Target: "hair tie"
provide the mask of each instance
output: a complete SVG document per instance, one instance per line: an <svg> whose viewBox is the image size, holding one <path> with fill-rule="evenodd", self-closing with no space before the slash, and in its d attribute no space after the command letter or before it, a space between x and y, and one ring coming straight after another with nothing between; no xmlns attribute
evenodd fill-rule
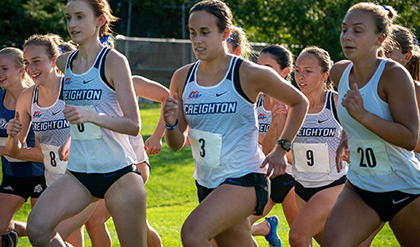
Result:
<svg viewBox="0 0 420 247"><path fill-rule="evenodd" d="M233 40L233 36L232 31L231 33L227 40L225 41L230 42ZM241 29L241 26L239 25L235 27L237 27L237 28Z"/></svg>
<svg viewBox="0 0 420 247"><path fill-rule="evenodd" d="M228 37L226 41L229 42L231 42L233 38L232 32L229 37Z"/></svg>
<svg viewBox="0 0 420 247"><path fill-rule="evenodd" d="M65 48L61 45L59 47L61 55L62 53L63 55L66 51Z"/></svg>
<svg viewBox="0 0 420 247"><path fill-rule="evenodd" d="M111 35L106 35L100 39L100 43L103 45L110 46L111 44L110 40L109 42L108 40L110 36Z"/></svg>
<svg viewBox="0 0 420 247"><path fill-rule="evenodd" d="M386 6L384 5L382 6L385 10L390 11L390 9Z"/></svg>
<svg viewBox="0 0 420 247"><path fill-rule="evenodd" d="M413 38L413 44L415 45L419 45L419 41L414 37Z"/></svg>

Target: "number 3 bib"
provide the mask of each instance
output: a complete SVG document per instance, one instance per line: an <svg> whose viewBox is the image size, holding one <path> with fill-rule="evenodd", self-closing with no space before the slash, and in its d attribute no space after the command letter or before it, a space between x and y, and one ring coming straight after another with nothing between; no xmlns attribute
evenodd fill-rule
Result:
<svg viewBox="0 0 420 247"><path fill-rule="evenodd" d="M209 167L216 168L221 167L220 161L222 142L222 135L195 129L191 129L188 134L191 145L192 153L194 158L197 162L197 164Z"/></svg>
<svg viewBox="0 0 420 247"><path fill-rule="evenodd" d="M328 143L294 143L292 148L293 158L293 164L298 172L319 173L329 173L330 169L329 162Z"/></svg>
<svg viewBox="0 0 420 247"><path fill-rule="evenodd" d="M82 124L72 124L70 125L71 133L71 138L74 140L85 140L100 139L102 136L101 132L100 127L94 124L90 123L84 123ZM86 105L84 106L77 106L82 109L90 111L96 112L94 106L90 105Z"/></svg>
<svg viewBox="0 0 420 247"><path fill-rule="evenodd" d="M391 166L386 149L385 143L380 140L365 140L349 139L350 161L350 169L356 173L365 176L370 176L390 174L391 172Z"/></svg>

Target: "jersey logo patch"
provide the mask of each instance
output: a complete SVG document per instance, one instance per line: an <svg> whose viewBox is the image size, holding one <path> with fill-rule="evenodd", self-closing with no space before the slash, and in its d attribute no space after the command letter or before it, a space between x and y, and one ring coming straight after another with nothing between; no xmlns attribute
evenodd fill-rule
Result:
<svg viewBox="0 0 420 247"><path fill-rule="evenodd" d="M7 123L6 119L2 118L0 120L0 129L6 129L7 125Z"/></svg>
<svg viewBox="0 0 420 247"><path fill-rule="evenodd" d="M329 119L325 119L323 120L318 120L318 122L319 124L324 122L328 120Z"/></svg>
<svg viewBox="0 0 420 247"><path fill-rule="evenodd" d="M35 111L33 115L34 118L37 118L42 116L41 112L39 111Z"/></svg>
<svg viewBox="0 0 420 247"><path fill-rule="evenodd" d="M200 91L191 91L188 97L188 99L196 99L201 97L203 95L198 92Z"/></svg>
<svg viewBox="0 0 420 247"><path fill-rule="evenodd" d="M262 120L267 118L266 114L264 113L260 113L258 116L258 120Z"/></svg>
<svg viewBox="0 0 420 247"><path fill-rule="evenodd" d="M71 82L71 78L65 78L64 83L65 85L69 85L72 81Z"/></svg>

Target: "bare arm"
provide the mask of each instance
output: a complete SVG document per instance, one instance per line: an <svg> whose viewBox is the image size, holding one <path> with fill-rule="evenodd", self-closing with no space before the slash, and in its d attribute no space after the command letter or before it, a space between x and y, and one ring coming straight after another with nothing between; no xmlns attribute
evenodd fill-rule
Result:
<svg viewBox="0 0 420 247"><path fill-rule="evenodd" d="M420 83L417 81L415 81L415 90L417 103L417 107L420 112ZM420 152L420 137L419 140L414 150L416 152Z"/></svg>
<svg viewBox="0 0 420 247"><path fill-rule="evenodd" d="M32 87L22 92L17 102L16 107L16 113L15 117L8 122L7 127L8 138L6 142L6 146L9 156L22 160L30 161L43 162L39 144L35 138L36 145L33 147L24 148L23 145L26 141L27 137L31 124L31 114L30 110L33 88Z"/></svg>
<svg viewBox="0 0 420 247"><path fill-rule="evenodd" d="M134 88L131 78L131 72L126 58L121 54L112 49L108 54L105 63L105 74L109 82L114 86L117 99L123 113L123 116L112 116L101 113L92 114L91 112L72 105L67 105L63 111L64 114L68 121L73 124L80 124L85 122L89 122L104 128L117 132L134 136L139 134L140 128L140 121L138 109L134 92Z"/></svg>
<svg viewBox="0 0 420 247"><path fill-rule="evenodd" d="M182 68L176 71L173 76L171 80L170 89L170 97L168 97L165 103L163 114L165 122L168 126L174 126L178 120L178 124L176 128L172 130L165 130L165 140L168 145L172 150L177 151L183 147L186 140L187 130L187 124L184 117L182 105L182 93L184 86L185 81L187 76L188 70L192 65L187 65Z"/></svg>
<svg viewBox="0 0 420 247"><path fill-rule="evenodd" d="M272 151L283 130L286 121L287 111L287 106L284 105L280 103L278 103L271 109L272 115L272 120L270 126L270 127L262 141L262 149L265 155Z"/></svg>
<svg viewBox="0 0 420 247"><path fill-rule="evenodd" d="M157 154L161 151L162 147L162 142L161 140L164 134L165 130L164 122L163 117L163 108L167 97L169 97L169 90L161 84L146 78L139 76L133 76L133 81L135 92L137 96L161 103L161 108L159 120L157 125L153 133L145 142L145 149L147 154Z"/></svg>
<svg viewBox="0 0 420 247"><path fill-rule="evenodd" d="M280 102L288 106L288 114L285 125L280 138L293 141L303 122L308 109L308 102L305 96L292 85L282 78L273 70L264 66L254 65L250 63L244 63L245 66L241 66L240 73L241 84L246 95L252 99L255 99L259 92L263 92ZM276 144L274 148L266 158L262 164L262 167L269 164L266 176L268 176L272 178L284 173L287 163L285 155L286 155L286 150Z"/></svg>
<svg viewBox="0 0 420 247"><path fill-rule="evenodd" d="M67 59L71 52L66 52L68 53L61 54L61 55L57 57L56 62L57 67L61 70L64 75L66 63Z"/></svg>

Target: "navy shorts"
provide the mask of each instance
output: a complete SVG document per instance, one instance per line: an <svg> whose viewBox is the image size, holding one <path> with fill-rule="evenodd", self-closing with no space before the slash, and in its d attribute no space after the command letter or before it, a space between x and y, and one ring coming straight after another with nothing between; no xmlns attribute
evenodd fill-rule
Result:
<svg viewBox="0 0 420 247"><path fill-rule="evenodd" d="M308 202L311 198L314 195L320 191L329 188L339 185L343 184L347 181L347 177L345 176L344 176L339 179L335 181L328 185L320 187L312 188L306 188L301 185L297 180L296 182L295 189L295 193L301 198L305 201Z"/></svg>
<svg viewBox="0 0 420 247"><path fill-rule="evenodd" d="M271 179L271 190L270 197L274 203L282 203L289 192L295 185L295 181L293 177L286 173L284 174L279 176L274 178L275 179Z"/></svg>
<svg viewBox="0 0 420 247"><path fill-rule="evenodd" d="M391 221L394 216L401 210L410 203L419 197L420 195L409 194L402 192L398 191L384 192L379 193L367 191L359 188L350 183L349 180L350 185L354 188L355 192L361 197L363 201L377 213L383 222Z"/></svg>
<svg viewBox="0 0 420 247"><path fill-rule="evenodd" d="M25 202L29 197L34 198L38 198L41 194L47 187L46 182L44 176L31 177L25 178L18 177L14 177L3 175L3 179L0 188L0 193L12 194L17 195L25 199Z"/></svg>
<svg viewBox="0 0 420 247"><path fill-rule="evenodd" d="M257 198L257 205L255 209L256 212L255 215L262 215L264 208L268 201L269 193L269 179L265 177L265 174L254 173L250 173L242 177L236 178L229 178L225 180L222 184L228 184L241 186L246 187L255 187ZM199 185L196 180L197 191L200 204L214 189L210 189L203 186Z"/></svg>
<svg viewBox="0 0 420 247"><path fill-rule="evenodd" d="M113 183L126 174L130 172L134 172L141 175L137 169L135 165L130 165L119 170L107 173L84 173L69 171L72 175L76 177L89 191L92 195L92 196L103 199L106 192L111 187Z"/></svg>

